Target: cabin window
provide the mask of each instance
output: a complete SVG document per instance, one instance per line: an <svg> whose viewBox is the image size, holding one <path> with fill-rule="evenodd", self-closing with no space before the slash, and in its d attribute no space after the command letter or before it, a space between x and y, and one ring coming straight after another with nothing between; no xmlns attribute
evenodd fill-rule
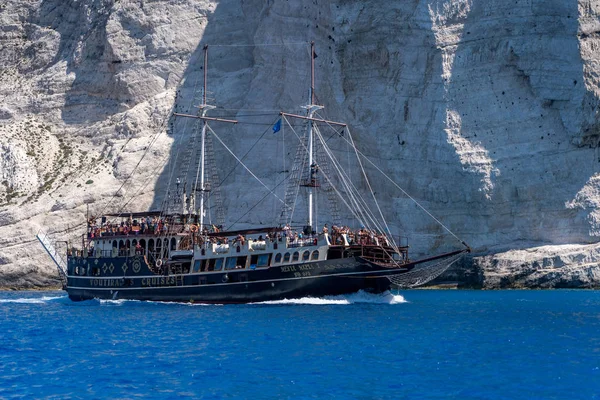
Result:
<svg viewBox="0 0 600 400"><path fill-rule="evenodd" d="M154 239L149 239L148 242L148 251L151 252L154 250Z"/></svg>
<svg viewBox="0 0 600 400"><path fill-rule="evenodd" d="M242 269L246 268L246 266L247 256L241 256L236 258L236 264L235 268L238 269Z"/></svg>
<svg viewBox="0 0 600 400"><path fill-rule="evenodd" d="M118 244L116 240L112 242L112 248L114 249L118 249Z"/></svg>
<svg viewBox="0 0 600 400"><path fill-rule="evenodd" d="M280 263L282 259L282 257L281 253L277 253L279 254L276 254L275 259L275 263Z"/></svg>
<svg viewBox="0 0 600 400"><path fill-rule="evenodd" d="M286 263L290 261L290 253L285 253L284 258L284 263Z"/></svg>
<svg viewBox="0 0 600 400"><path fill-rule="evenodd" d="M258 255L252 255L250 259L250 269L254 270L257 266L258 260Z"/></svg>
<svg viewBox="0 0 600 400"><path fill-rule="evenodd" d="M310 259L314 260L318 260L319 258L319 252L320 251L316 250L312 252L312 258Z"/></svg>
<svg viewBox="0 0 600 400"><path fill-rule="evenodd" d="M223 265L223 258L219 258L215 259L209 259L208 262L208 266L206 270L209 271L218 271L222 269Z"/></svg>
<svg viewBox="0 0 600 400"><path fill-rule="evenodd" d="M200 270L201 265L201 261L204 261L202 260L195 260L193 268L193 272L199 272Z"/></svg>
<svg viewBox="0 0 600 400"><path fill-rule="evenodd" d="M298 261L299 259L299 252L295 252L293 253L292 262Z"/></svg>
<svg viewBox="0 0 600 400"><path fill-rule="evenodd" d="M177 242L175 238L171 238L170 250L175 251L173 250L177 250L176 249Z"/></svg>
<svg viewBox="0 0 600 400"><path fill-rule="evenodd" d="M231 257L227 258L226 262L225 267L226 270L235 269L243 269L247 266L246 265L247 256L241 256L237 257Z"/></svg>
<svg viewBox="0 0 600 400"><path fill-rule="evenodd" d="M304 261L309 260L310 254L310 252L308 251L304 251L302 256L302 260Z"/></svg>
<svg viewBox="0 0 600 400"><path fill-rule="evenodd" d="M269 265L271 254L262 254L264 255L259 255L258 258L257 266L260 267L266 267Z"/></svg>
<svg viewBox="0 0 600 400"><path fill-rule="evenodd" d="M237 257L230 257L226 259L225 268L226 270L235 269L235 268L237 261Z"/></svg>

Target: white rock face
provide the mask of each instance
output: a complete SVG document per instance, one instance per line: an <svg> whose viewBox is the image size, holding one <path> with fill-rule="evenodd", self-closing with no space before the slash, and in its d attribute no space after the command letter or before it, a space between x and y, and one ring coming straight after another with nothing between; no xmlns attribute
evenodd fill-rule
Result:
<svg viewBox="0 0 600 400"><path fill-rule="evenodd" d="M360 148L458 236L486 257L474 261L484 274L483 284L498 288L502 276L531 275L531 280L503 280L509 285L536 285L535 275L519 251L507 259L506 250L534 248L539 259L567 256L574 266L581 260L574 253L586 255L585 264L597 272L598 256L586 247L564 247L597 243L600 232L600 126L598 110L600 95L600 1L524 0L509 2L496 0L316 1L219 1L121 2L110 0L37 0L4 2L0 10L0 285L40 285L52 276L53 268L33 236L40 227L48 227L58 237L79 241L88 202L92 213L158 207L175 168L182 162L174 144L189 138L193 122L170 118L170 111L195 112L202 80L202 44L209 44L209 100L220 107L211 113L253 123L234 127L213 125L236 154L243 155L267 129L259 145L260 152L246 161L270 187L282 180L282 165L274 160L294 151L289 138L269 133L279 110L302 111L310 81L308 47L298 43L316 41L317 99L327 107L321 116L347 122ZM446 250L459 243L409 199L367 168L392 229L408 236L415 253ZM228 223L269 224L277 220L277 203L270 199L244 216L266 193L244 171L238 170L224 182ZM225 173L231 169L234 161L215 143ZM582 284L598 283L595 271ZM365 190L367 185L356 172L355 181Z"/></svg>

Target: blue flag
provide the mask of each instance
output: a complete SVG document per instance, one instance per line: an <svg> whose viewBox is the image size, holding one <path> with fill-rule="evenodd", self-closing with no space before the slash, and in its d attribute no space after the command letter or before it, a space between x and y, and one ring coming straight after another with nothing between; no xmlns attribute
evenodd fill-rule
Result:
<svg viewBox="0 0 600 400"><path fill-rule="evenodd" d="M273 133L275 133L281 130L281 124L282 120L280 118L275 124L272 129L273 129Z"/></svg>

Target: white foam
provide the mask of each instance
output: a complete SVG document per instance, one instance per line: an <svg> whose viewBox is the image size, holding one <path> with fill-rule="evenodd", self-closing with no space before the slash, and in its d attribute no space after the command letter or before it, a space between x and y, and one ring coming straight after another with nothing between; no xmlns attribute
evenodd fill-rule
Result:
<svg viewBox="0 0 600 400"><path fill-rule="evenodd" d="M100 299L99 301L101 305L113 305L120 306L127 302L138 302L140 301L134 300L128 300L122 299L112 300L104 299Z"/></svg>
<svg viewBox="0 0 600 400"><path fill-rule="evenodd" d="M42 296L44 297L31 298L27 298L5 299L0 299L0 303L9 303L30 304L43 304L54 300L67 298L67 296L59 296L55 297L47 296Z"/></svg>
<svg viewBox="0 0 600 400"><path fill-rule="evenodd" d="M189 306L206 306L223 305L221 304L195 303L180 301L182 302L166 302L145 300L123 299L114 299L116 300L108 299L98 299L99 303L102 305L121 306L125 304L144 304L167 305L173 305L182 306L180 305Z"/></svg>
<svg viewBox="0 0 600 400"><path fill-rule="evenodd" d="M339 305L362 304L366 303L375 304L399 304L407 302L401 294L394 294L388 291L381 294L373 294L360 291L352 294L336 296L327 296L319 298L315 297L308 297L297 299L286 299L282 300L259 302L250 304L285 305L291 305L295 304L302 305ZM172 304L194 306L221 306L224 304L188 303L190 302L172 303L168 303L149 301L119 299L113 300L103 300L93 299L102 305L115 306L121 306L128 303L135 303ZM37 304L44 304L52 301L61 300L68 300L68 296L44 296L40 297L7 299L0 299L0 303Z"/></svg>
<svg viewBox="0 0 600 400"><path fill-rule="evenodd" d="M393 294L388 291L381 294L373 294L362 291L348 295L332 296L327 296L320 298L308 297L297 299L288 299L255 303L253 304L289 304L312 305L345 305L366 303L375 304L399 304L407 302L401 294Z"/></svg>

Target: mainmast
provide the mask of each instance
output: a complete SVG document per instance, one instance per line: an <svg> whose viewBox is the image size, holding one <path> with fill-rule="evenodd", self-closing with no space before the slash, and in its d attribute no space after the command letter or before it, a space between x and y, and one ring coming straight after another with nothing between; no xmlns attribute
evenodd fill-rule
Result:
<svg viewBox="0 0 600 400"><path fill-rule="evenodd" d="M315 44L313 40L311 43L311 84L309 94L309 104L303 108L307 109L308 125L308 164L310 181L307 185L308 189L308 227L313 231L313 188L317 187L316 174L318 170L318 165L314 162L313 153L314 153L313 146L313 139L314 135L313 130L314 121L312 119L315 112L325 107L315 104L315 68L314 64L315 56Z"/></svg>
<svg viewBox="0 0 600 400"><path fill-rule="evenodd" d="M314 196L314 189L320 186L317 179L317 174L322 166L318 165L317 150L315 144L316 135L315 134L316 128L315 123L325 123L329 125L340 126L346 127L346 124L313 117L316 112L324 107L316 104L315 87L315 47L314 42L311 42L311 82L310 86L308 104L301 107L307 110L306 116L283 112L279 112L282 117L289 117L308 121L307 137L303 137L298 148L299 153L296 156L298 165L305 165L302 160L306 160L305 156L308 155L308 181L303 181L304 174L300 172L304 167L293 168L292 174L286 190L286 198L284 207L282 213L282 222L287 223L291 222L292 217L287 215L288 210L293 212L293 208L288 205L298 195L294 188L297 185L307 188L307 198L308 214L307 224L312 231L316 224L315 217L316 217Z"/></svg>
<svg viewBox="0 0 600 400"><path fill-rule="evenodd" d="M203 124L201 134L200 180L200 203L198 211L199 215L199 223L201 227L204 225L205 209L205 148L206 138L207 120L203 118ZM202 103L199 107L199 113L202 117L206 117L206 113L211 109L216 107L207 105L207 77L208 55L208 44L203 47L204 53L204 67L203 92Z"/></svg>

